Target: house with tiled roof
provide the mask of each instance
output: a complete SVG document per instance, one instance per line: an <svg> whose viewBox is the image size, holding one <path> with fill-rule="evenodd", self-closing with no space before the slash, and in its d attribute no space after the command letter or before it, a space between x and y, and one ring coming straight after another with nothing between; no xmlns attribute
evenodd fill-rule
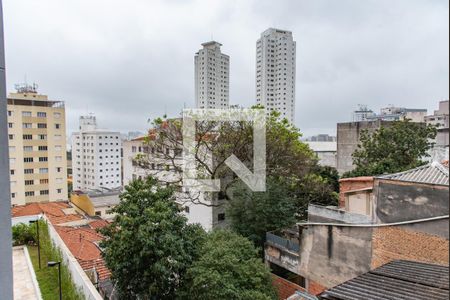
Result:
<svg viewBox="0 0 450 300"><path fill-rule="evenodd" d="M110 223L99 218L94 218L78 213L76 209L66 202L51 202L47 203L32 203L20 206L16 206L12 208L12 219L13 225L19 223L27 223L31 220L43 218L48 221L50 235L54 243L60 247L68 264L77 264L77 266L68 267L71 272L76 272L77 269L86 274L82 276L72 273L72 277L78 279L78 283L82 285L92 285L89 287L83 286L82 290L87 290L98 294L98 298L90 295L89 299L100 299L111 292L110 287L112 284L109 279L111 275L102 257L99 245L103 237L97 230L109 224ZM67 249L68 253L64 253L64 249ZM79 278L86 278L85 282ZM94 289L98 289L97 293Z"/></svg>

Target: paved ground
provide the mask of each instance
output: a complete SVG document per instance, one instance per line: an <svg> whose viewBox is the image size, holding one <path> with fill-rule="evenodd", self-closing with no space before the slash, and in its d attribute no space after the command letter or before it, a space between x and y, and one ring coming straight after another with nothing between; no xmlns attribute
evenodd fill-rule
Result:
<svg viewBox="0 0 450 300"><path fill-rule="evenodd" d="M15 247L13 249L13 269L14 291L14 300L37 300L39 299L35 289L30 270L29 270L25 253L24 249Z"/></svg>

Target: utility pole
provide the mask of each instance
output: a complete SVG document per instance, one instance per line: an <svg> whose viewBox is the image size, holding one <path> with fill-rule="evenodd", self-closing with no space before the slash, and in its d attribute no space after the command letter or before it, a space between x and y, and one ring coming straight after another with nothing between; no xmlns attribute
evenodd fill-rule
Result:
<svg viewBox="0 0 450 300"><path fill-rule="evenodd" d="M7 117L6 85L5 78L5 68L4 35L3 19L2 0L0 0L0 242L0 291L2 299L13 300L13 282L12 259L11 214L10 181L8 136Z"/></svg>

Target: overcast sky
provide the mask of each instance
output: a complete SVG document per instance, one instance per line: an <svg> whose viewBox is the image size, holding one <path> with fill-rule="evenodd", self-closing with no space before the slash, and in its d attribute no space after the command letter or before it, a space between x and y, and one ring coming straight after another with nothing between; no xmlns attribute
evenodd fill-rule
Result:
<svg viewBox="0 0 450 300"><path fill-rule="evenodd" d="M306 136L321 133L335 134L337 122L351 121L351 112L360 102L375 110L390 104L414 108L437 109L438 101L449 98L449 13L448 0L415 1L411 0L290 0L191 1L185 0L4 0L7 82L9 92L13 91L14 84L27 79L28 83L37 82L41 93L66 102L68 134L77 128L79 115L94 112L101 127L123 131L144 130L148 127L147 120L161 115L178 116L183 106L194 107L194 55L201 43L213 39L223 44L222 51L230 56L230 103L251 106L255 101L255 44L261 32L270 27L291 30L297 43L296 122Z"/></svg>

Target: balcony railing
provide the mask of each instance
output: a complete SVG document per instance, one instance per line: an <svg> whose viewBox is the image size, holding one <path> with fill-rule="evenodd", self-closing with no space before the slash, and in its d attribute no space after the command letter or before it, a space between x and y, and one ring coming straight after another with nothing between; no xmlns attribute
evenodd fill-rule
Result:
<svg viewBox="0 0 450 300"><path fill-rule="evenodd" d="M288 239L270 232L266 232L266 242L272 243L274 245L295 253L299 253L300 251L300 246L298 242L291 239Z"/></svg>

